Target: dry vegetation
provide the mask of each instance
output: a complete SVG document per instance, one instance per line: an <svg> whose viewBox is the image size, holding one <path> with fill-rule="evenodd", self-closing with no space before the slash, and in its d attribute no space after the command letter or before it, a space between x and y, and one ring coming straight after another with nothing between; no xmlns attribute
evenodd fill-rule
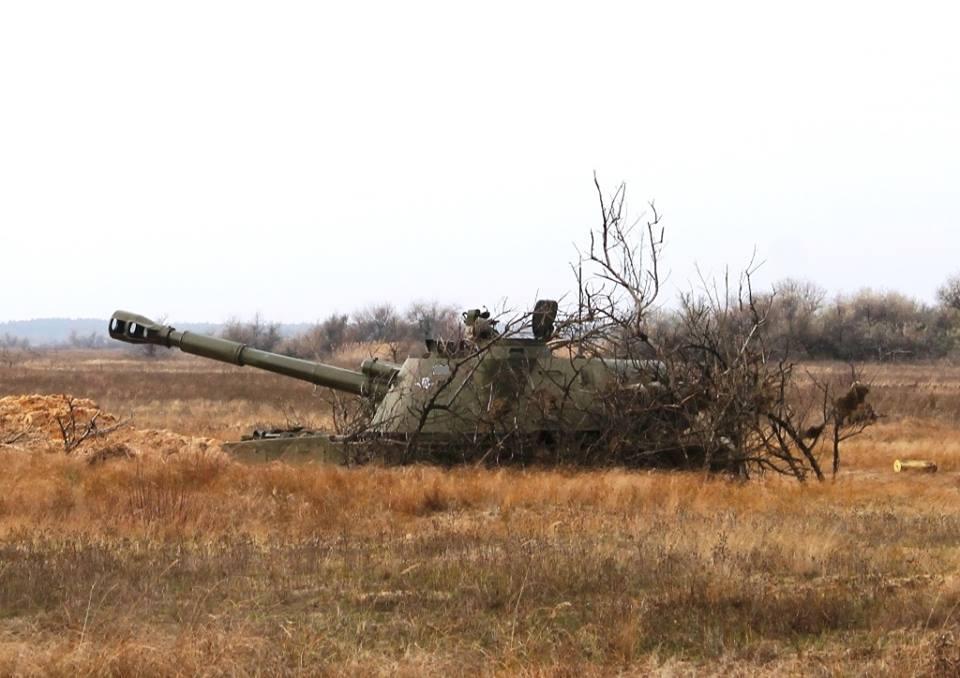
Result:
<svg viewBox="0 0 960 678"><path fill-rule="evenodd" d="M807 485L772 476L739 483L695 473L599 471L241 466L209 447L154 448L149 429L168 429L185 436L233 439L255 423L326 423L328 406L309 386L279 377L177 357L151 360L101 353L46 354L0 371L0 395L66 393L96 401L104 411L132 424L117 433L135 455L91 464L87 455L65 455L56 430L35 419L39 432L17 438L25 422L0 416L0 549L0 675L318 674L573 674L649 673L957 675L960 664L960 368L916 365L869 367L875 408L888 416L862 436L848 442L837 481ZM934 475L893 475L894 458L934 458L942 470ZM818 363L811 371L841 369Z"/></svg>

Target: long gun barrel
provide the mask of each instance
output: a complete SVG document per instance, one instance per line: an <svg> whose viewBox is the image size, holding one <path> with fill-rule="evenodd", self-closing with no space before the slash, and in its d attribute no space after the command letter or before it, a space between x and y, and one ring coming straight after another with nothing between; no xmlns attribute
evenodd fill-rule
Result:
<svg viewBox="0 0 960 678"><path fill-rule="evenodd" d="M184 352L240 366L247 365L309 382L314 384L363 396L378 398L384 394L399 368L394 365L374 359L365 361L360 372L265 351L234 341L180 330L157 323L145 317L124 311L116 311L111 318L109 325L109 334L114 339L135 344L151 344L168 347L175 347Z"/></svg>

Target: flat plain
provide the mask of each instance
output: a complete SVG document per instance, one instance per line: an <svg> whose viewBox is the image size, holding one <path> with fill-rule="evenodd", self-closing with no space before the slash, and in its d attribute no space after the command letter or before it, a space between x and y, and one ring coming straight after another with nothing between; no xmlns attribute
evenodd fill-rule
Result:
<svg viewBox="0 0 960 678"><path fill-rule="evenodd" d="M801 483L770 475L742 482L695 472L407 467L245 466L226 458L215 445L259 424L330 425L329 401L309 385L247 369L222 367L183 356L149 359L120 351L38 353L0 367L0 672L5 675L459 675L755 674L798 675L957 675L960 659L960 368L941 364L866 365L872 403L883 419L844 448L840 474L826 482ZM29 394L73 396L100 415L101 427L120 426L97 442L66 453L54 416L65 414L66 398L22 398ZM894 459L933 459L940 468L936 474L893 474ZM810 371L843 370L843 365L812 364Z"/></svg>

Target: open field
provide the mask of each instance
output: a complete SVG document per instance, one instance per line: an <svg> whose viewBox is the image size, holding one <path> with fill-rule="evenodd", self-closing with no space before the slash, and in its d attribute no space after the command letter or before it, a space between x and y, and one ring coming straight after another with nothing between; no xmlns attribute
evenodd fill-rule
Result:
<svg viewBox="0 0 960 678"><path fill-rule="evenodd" d="M95 464L63 453L55 436L26 436L0 449L0 674L458 674L493 673L539 675L664 674L956 675L960 666L960 368L938 365L868 366L874 406L887 417L846 447L840 476L834 481L806 486L771 476L743 484L693 473L602 471L242 466L203 446L178 453L151 447L154 436L130 438L136 457ZM168 429L185 436L234 439L257 423L328 424L328 405L308 384L192 359L135 360L120 352L48 354L0 370L0 395L67 393L92 400L139 429ZM894 458L933 458L942 470L934 475L892 474ZM0 419L0 441L12 438L11 422ZM811 371L843 368L813 364Z"/></svg>

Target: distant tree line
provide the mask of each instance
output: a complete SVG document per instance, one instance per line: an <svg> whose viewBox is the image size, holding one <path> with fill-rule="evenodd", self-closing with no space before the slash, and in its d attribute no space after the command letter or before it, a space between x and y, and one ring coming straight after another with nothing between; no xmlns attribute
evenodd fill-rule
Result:
<svg viewBox="0 0 960 678"><path fill-rule="evenodd" d="M951 278L939 289L936 304L926 304L899 292L864 289L856 293L829 297L823 288L809 281L786 278L775 284L769 293L758 295L770 308L766 328L772 350L795 358L867 361L924 360L960 357L960 279L960 275ZM296 335L283 336L279 323L265 321L258 313L250 320L230 319L221 336L266 350L277 351L308 359L323 359L352 344L383 343L405 350L428 336L456 336L460 313L458 308L436 302L418 302L401 312L389 304L376 304L353 313L333 313ZM668 334L676 330L680 315L667 307L649 320L651 333Z"/></svg>
<svg viewBox="0 0 960 678"><path fill-rule="evenodd" d="M938 303L930 306L899 292L865 290L828 299L826 292L814 283L787 278L774 285L769 297L770 308L768 333L775 351L801 357L855 361L926 360L960 356L960 277L953 277L938 290Z"/></svg>
<svg viewBox="0 0 960 678"><path fill-rule="evenodd" d="M938 290L935 304L927 304L899 292L867 290L829 297L825 289L807 280L785 279L774 284L770 292L756 296L769 305L766 331L773 351L796 358L865 361L960 359L960 274L949 277ZM260 313L247 320L234 318L226 322L220 335L265 350L276 351L308 359L325 359L347 346L368 343L388 344L401 354L428 337L457 337L461 309L434 301L414 303L402 311L389 304L376 304L352 313L334 312L295 335L283 334L280 323L266 320ZM667 308L648 316L649 332L662 334L676 333L680 317L679 311ZM24 356L31 346L27 340L8 334L0 338L0 360L10 363ZM100 333L72 331L66 343L72 348L95 349L115 346Z"/></svg>
<svg viewBox="0 0 960 678"><path fill-rule="evenodd" d="M755 302L766 310L763 328L771 358L788 356L792 359L815 359L853 361L878 361L960 359L960 279L956 287L956 303L948 303L942 287L936 304L929 305L898 292L866 289L829 298L825 290L812 282L785 278L775 284L770 292L754 294ZM666 309L648 317L648 332L659 337L674 337L676 341L683 341L682 312Z"/></svg>
<svg viewBox="0 0 960 678"><path fill-rule="evenodd" d="M452 336L459 332L459 310L452 306L434 302L416 302L402 312L389 304L376 304L351 314L335 312L293 336L282 336L279 323L265 321L258 313L250 320L230 319L221 332L222 337L247 344L265 350L276 351L307 359L325 359L346 346L370 343L390 344L396 353L400 353L426 337Z"/></svg>

